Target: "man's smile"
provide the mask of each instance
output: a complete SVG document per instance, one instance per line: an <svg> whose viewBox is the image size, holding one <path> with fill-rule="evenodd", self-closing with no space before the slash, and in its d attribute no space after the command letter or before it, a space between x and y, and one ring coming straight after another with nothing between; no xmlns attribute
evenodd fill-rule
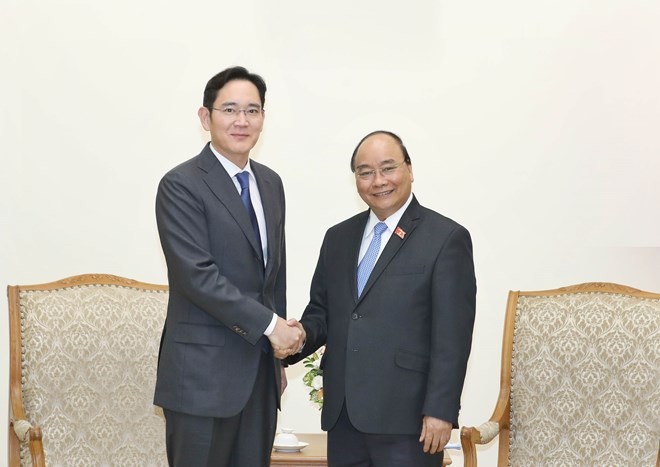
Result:
<svg viewBox="0 0 660 467"><path fill-rule="evenodd" d="M380 198L389 196L394 191L392 188L391 190L383 191L382 192L372 193L372 196Z"/></svg>

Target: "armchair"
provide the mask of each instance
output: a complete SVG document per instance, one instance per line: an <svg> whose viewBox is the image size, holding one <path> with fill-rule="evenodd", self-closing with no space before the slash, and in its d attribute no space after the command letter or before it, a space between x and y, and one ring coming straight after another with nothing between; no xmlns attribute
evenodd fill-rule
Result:
<svg viewBox="0 0 660 467"><path fill-rule="evenodd" d="M660 466L660 295L610 283L588 283L553 290L509 293L503 337L500 391L493 414L489 421L477 427L462 427L461 439L466 467L477 466L476 445L487 444L499 435L498 466Z"/></svg>
<svg viewBox="0 0 660 467"><path fill-rule="evenodd" d="M10 392L8 456L10 467L33 465L103 465L144 466L167 465L165 446L164 419L152 403L160 336L165 318L168 294L166 286L154 285L105 274L90 274L77 276L46 284L8 287L10 339Z"/></svg>

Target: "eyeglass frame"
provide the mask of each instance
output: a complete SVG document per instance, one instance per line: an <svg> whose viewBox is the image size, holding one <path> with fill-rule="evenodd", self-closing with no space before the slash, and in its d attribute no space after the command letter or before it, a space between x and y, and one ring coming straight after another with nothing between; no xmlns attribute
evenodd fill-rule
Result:
<svg viewBox="0 0 660 467"><path fill-rule="evenodd" d="M245 108L237 108L231 104L219 108L211 107L210 110L215 110L221 113L222 116L226 118L231 119L237 120L242 112L246 119L250 121L258 120L256 119L263 116L264 110L262 107L254 105L249 106ZM247 113L253 111L257 113Z"/></svg>
<svg viewBox="0 0 660 467"><path fill-rule="evenodd" d="M370 168L367 170L361 171L359 167L353 172L358 180L365 181L372 180L375 176L377 171L382 177L387 178L395 173L398 168L407 163L405 160L395 165L387 165L384 167L374 169Z"/></svg>

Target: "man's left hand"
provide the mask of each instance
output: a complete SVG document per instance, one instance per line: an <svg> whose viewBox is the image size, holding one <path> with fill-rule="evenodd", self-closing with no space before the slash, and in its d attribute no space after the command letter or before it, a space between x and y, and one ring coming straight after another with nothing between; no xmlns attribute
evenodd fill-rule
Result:
<svg viewBox="0 0 660 467"><path fill-rule="evenodd" d="M450 439L452 428L452 424L443 420L428 416L424 416L423 419L421 435L419 441L424 443L423 451L432 454L442 451Z"/></svg>

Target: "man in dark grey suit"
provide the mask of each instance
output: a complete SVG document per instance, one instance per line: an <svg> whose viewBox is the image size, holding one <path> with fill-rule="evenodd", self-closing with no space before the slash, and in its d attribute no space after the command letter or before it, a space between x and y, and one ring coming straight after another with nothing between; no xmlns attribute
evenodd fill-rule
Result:
<svg viewBox="0 0 660 467"><path fill-rule="evenodd" d="M328 431L328 458L330 466L420 467L441 465L443 447L449 440L452 428L457 428L461 394L470 350L475 311L476 289L471 239L467 230L456 222L420 205L411 190L413 176L411 160L400 138L393 133L380 131L367 135L356 147L351 160L351 169L355 174L358 193L371 208L329 229L325 236L311 286L310 301L300 321L306 332L306 343L301 352L289 359L292 364L326 344L321 364L324 382L323 429Z"/></svg>
<svg viewBox="0 0 660 467"><path fill-rule="evenodd" d="M154 403L164 408L169 465L190 467L211 466L268 466L281 393L287 381L281 363L276 357L298 350L305 337L296 320L286 321L285 203L282 181L274 171L248 158L263 128L266 85L262 78L241 67L234 67L221 72L209 80L198 115L204 129L210 132L211 140L198 155L169 171L160 182L156 202L156 214L159 233L168 269L170 292L167 316L162 338Z"/></svg>

